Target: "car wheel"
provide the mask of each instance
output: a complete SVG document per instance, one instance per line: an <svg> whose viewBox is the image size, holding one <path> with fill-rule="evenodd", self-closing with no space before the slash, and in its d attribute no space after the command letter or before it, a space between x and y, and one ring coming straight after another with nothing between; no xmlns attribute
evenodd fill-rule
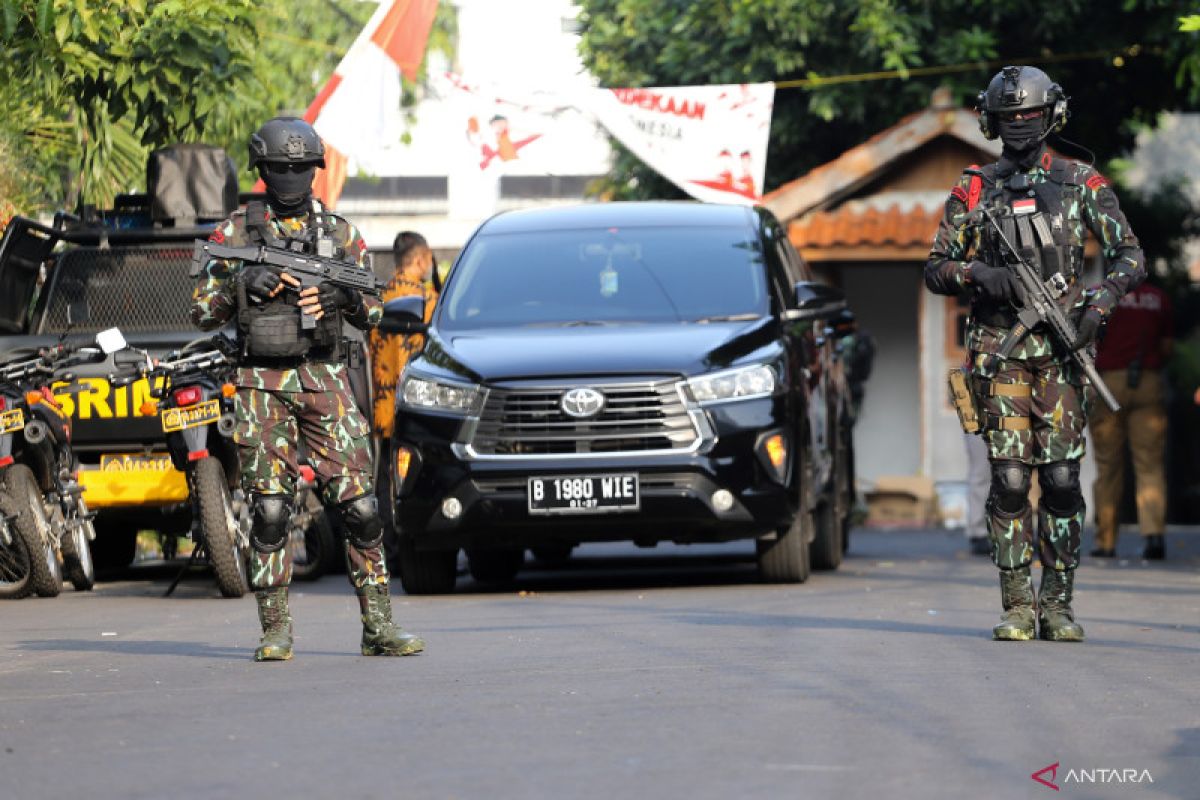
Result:
<svg viewBox="0 0 1200 800"><path fill-rule="evenodd" d="M424 551L417 550L410 537L401 534L398 539L397 556L397 563L401 584L406 593L413 595L432 594L448 594L454 591L457 579L457 549Z"/></svg>
<svg viewBox="0 0 1200 800"><path fill-rule="evenodd" d="M779 529L773 539L756 539L757 560L760 574L763 580L770 583L803 583L808 579L810 572L810 542L815 524L812 512L808 510L809 504L807 493L810 489L809 471L805 455L803 463L798 513L788 527Z"/></svg>
<svg viewBox="0 0 1200 800"><path fill-rule="evenodd" d="M101 512L94 520L96 536L92 543L92 554L96 570L102 574L124 569L131 564L136 553L137 525L127 516L114 516Z"/></svg>
<svg viewBox="0 0 1200 800"><path fill-rule="evenodd" d="M472 548L467 550L469 572L475 580L481 583L509 583L516 577L524 563L524 550L519 548Z"/></svg>

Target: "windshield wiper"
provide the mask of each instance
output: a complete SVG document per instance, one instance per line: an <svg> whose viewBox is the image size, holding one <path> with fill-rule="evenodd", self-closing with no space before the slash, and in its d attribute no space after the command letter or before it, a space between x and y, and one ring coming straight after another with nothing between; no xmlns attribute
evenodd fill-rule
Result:
<svg viewBox="0 0 1200 800"><path fill-rule="evenodd" d="M741 314L721 315L706 316L692 321L697 324L704 324L716 322L727 322L750 321L759 319L762 315L755 313L745 313Z"/></svg>

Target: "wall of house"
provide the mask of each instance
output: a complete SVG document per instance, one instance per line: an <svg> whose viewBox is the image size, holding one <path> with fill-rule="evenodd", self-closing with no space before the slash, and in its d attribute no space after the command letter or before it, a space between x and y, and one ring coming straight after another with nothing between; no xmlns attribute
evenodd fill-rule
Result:
<svg viewBox="0 0 1200 800"><path fill-rule="evenodd" d="M863 406L855 432L856 464L859 478L872 482L881 476L918 474L921 462L920 406L920 374L918 354L918 322L919 292L924 292L919 265L903 263L838 264L838 283L846 293L849 304L859 319L860 327L874 337L877 349L872 376L867 384Z"/></svg>

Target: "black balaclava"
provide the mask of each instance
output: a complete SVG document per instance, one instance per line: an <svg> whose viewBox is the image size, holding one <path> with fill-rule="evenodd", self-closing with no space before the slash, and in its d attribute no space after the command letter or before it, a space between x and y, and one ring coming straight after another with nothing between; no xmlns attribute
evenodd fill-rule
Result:
<svg viewBox="0 0 1200 800"><path fill-rule="evenodd" d="M1032 119L1006 121L1002 119L998 122L999 134L1003 144L1002 156L1024 170L1030 169L1037 161L1042 150L1047 118L1045 109L1041 115Z"/></svg>
<svg viewBox="0 0 1200 800"><path fill-rule="evenodd" d="M266 187L272 210L279 216L285 217L298 216L307 212L312 192L312 184L317 166L315 162L301 165L305 168L298 171L287 170L280 172L271 171L268 164L260 164L259 171Z"/></svg>

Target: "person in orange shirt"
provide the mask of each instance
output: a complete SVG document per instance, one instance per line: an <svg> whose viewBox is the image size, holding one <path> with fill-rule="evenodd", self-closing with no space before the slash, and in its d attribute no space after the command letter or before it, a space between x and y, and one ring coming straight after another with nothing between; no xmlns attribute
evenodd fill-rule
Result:
<svg viewBox="0 0 1200 800"><path fill-rule="evenodd" d="M409 359L423 347L425 337L420 334L404 335L380 333L376 328L370 332L370 348L373 376L373 433L381 440L386 440L391 434L394 422L395 394L401 372ZM430 320L437 298L437 293L430 282L434 265L433 254L424 237L414 231L403 231L396 236L393 246L395 269L393 277L387 284L382 294L384 303L402 296L421 294L425 296L425 319Z"/></svg>

